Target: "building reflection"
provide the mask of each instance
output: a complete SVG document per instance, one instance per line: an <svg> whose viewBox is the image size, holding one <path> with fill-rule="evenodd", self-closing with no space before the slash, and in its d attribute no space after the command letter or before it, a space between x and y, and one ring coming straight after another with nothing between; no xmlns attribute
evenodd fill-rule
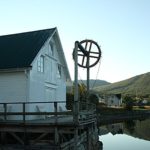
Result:
<svg viewBox="0 0 150 150"><path fill-rule="evenodd" d="M121 123L107 124L109 125L101 126L99 128L99 133L100 137L101 135L105 135L109 133L113 134L111 135L120 134L124 134L131 135L131 136L146 140L150 141L150 119L145 119L147 120L131 120L125 121Z"/></svg>
<svg viewBox="0 0 150 150"><path fill-rule="evenodd" d="M104 135L110 133L114 135L117 134L123 134L123 123L114 123L116 124L111 124L103 126L102 125L99 129L99 135Z"/></svg>
<svg viewBox="0 0 150 150"><path fill-rule="evenodd" d="M117 124L113 124L107 125L107 127L108 131L114 135L117 134L123 134L123 124L121 123L115 123Z"/></svg>

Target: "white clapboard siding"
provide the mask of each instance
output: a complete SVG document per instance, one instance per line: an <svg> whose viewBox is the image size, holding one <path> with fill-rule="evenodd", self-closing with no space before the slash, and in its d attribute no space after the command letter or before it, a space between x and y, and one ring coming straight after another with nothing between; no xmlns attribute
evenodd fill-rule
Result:
<svg viewBox="0 0 150 150"><path fill-rule="evenodd" d="M26 77L24 72L14 72L12 73L0 73L0 101L1 103L5 103L12 102L10 103L19 102L26 102L27 94L27 82ZM19 104L11 104L11 107L7 105L8 106L7 109L8 112L22 112L22 106ZM22 117L20 116L10 116L6 119L22 119Z"/></svg>
<svg viewBox="0 0 150 150"><path fill-rule="evenodd" d="M26 93L27 95L26 88L26 77L24 72L16 72L12 73L0 73L0 102L25 102L26 100Z"/></svg>

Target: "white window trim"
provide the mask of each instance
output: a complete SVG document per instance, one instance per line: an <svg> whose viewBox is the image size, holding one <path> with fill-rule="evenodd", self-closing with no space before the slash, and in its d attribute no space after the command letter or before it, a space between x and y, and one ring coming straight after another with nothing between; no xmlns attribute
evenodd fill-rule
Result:
<svg viewBox="0 0 150 150"><path fill-rule="evenodd" d="M52 57L54 57L54 44L51 40L49 43L49 55Z"/></svg>
<svg viewBox="0 0 150 150"><path fill-rule="evenodd" d="M44 56L42 55L38 58L37 63L37 71L43 73L44 73Z"/></svg>
<svg viewBox="0 0 150 150"><path fill-rule="evenodd" d="M62 74L62 66L59 64L57 64L57 78L61 78Z"/></svg>

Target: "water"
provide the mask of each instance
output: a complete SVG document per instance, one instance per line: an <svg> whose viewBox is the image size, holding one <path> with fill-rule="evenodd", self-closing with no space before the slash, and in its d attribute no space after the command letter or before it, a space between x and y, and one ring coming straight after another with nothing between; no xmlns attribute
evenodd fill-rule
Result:
<svg viewBox="0 0 150 150"><path fill-rule="evenodd" d="M139 121L140 120L132 121L128 121L121 123L117 123L100 127L100 134L99 139L103 144L103 150L150 150L150 119L145 119L147 120Z"/></svg>

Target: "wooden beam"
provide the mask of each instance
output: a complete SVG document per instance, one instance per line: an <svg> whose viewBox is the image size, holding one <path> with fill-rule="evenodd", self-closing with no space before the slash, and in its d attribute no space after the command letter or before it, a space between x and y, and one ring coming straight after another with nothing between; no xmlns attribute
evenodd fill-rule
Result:
<svg viewBox="0 0 150 150"><path fill-rule="evenodd" d="M59 128L55 127L55 134L54 132L55 136L55 144L58 145L59 143L59 136L58 129Z"/></svg>
<svg viewBox="0 0 150 150"><path fill-rule="evenodd" d="M65 138L64 134L60 133L61 141L62 142L64 142L63 143L68 141L66 137ZM63 139L64 139L65 140L63 140Z"/></svg>
<svg viewBox="0 0 150 150"><path fill-rule="evenodd" d="M69 115L69 116L73 115L73 112L71 111L65 111L61 112L0 112L0 115L4 115L2 116L7 115L14 115L12 116L19 115L23 115L21 116L26 115L24 116L29 115L58 115L62 116L65 115Z"/></svg>
<svg viewBox="0 0 150 150"><path fill-rule="evenodd" d="M0 126L0 132L24 132L25 127L26 128L26 132L29 133L46 133L44 132L50 133L54 133L55 128L54 124L52 127L51 125L47 126L42 126L40 125L36 126L38 125L34 126L30 125L31 126L24 126L13 124L13 125L6 126L8 125L6 125ZM59 132L62 133L66 133L70 134L74 133L73 128L74 130L74 126L59 126L58 129L59 127Z"/></svg>
<svg viewBox="0 0 150 150"><path fill-rule="evenodd" d="M6 132L1 132L1 144L6 144L6 138L7 140L6 136Z"/></svg>
<svg viewBox="0 0 150 150"><path fill-rule="evenodd" d="M78 150L78 127L76 127L74 131L74 150Z"/></svg>
<svg viewBox="0 0 150 150"><path fill-rule="evenodd" d="M13 132L9 132L9 134L13 136L20 144L24 145L24 144L23 140L19 137Z"/></svg>
<svg viewBox="0 0 150 150"><path fill-rule="evenodd" d="M35 144L49 133L46 133L48 132L44 133L43 133L32 142L31 144Z"/></svg>

